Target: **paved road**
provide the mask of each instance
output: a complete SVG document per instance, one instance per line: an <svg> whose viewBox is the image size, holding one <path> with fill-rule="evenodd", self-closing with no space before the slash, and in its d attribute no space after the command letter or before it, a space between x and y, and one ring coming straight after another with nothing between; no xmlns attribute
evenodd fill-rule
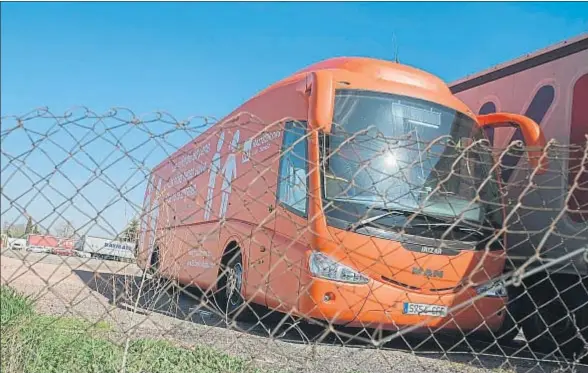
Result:
<svg viewBox="0 0 588 373"><path fill-rule="evenodd" d="M204 305L190 293L162 291L151 287L139 268L133 264L73 257L62 257L46 254L6 251L1 254L1 281L35 297L39 311L47 314L77 316L93 322L105 320L115 328L114 336L122 342L127 336L165 338L184 346L207 345L250 360L255 365L293 372L440 372L482 372L489 371L544 372L564 372L560 364L534 361L522 342L509 346L491 346L480 344L440 347L434 339L425 340L413 338L407 341L395 340L383 348L375 349L367 342L370 338L364 333L359 339L343 335L358 332L349 330L329 334L310 344L303 335L318 337L317 330L303 325L295 325L282 315L269 316L265 322L228 324L210 306ZM575 371L588 371L588 369L576 366Z"/></svg>

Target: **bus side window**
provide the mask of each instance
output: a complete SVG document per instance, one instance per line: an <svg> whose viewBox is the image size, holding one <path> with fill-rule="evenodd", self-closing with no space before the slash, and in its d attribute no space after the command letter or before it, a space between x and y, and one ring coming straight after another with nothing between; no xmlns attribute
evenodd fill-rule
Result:
<svg viewBox="0 0 588 373"><path fill-rule="evenodd" d="M306 123L302 122L287 122L284 133L280 160L278 186L278 201L287 208L297 214L302 216L306 216L308 203L308 164Z"/></svg>
<svg viewBox="0 0 588 373"><path fill-rule="evenodd" d="M587 137L588 135L588 107L585 102L588 102L588 73L577 79L573 89L572 108L572 114L569 139L570 147L568 170L568 184L570 189L575 185L571 197L568 201L569 215L572 220L579 223L588 221L588 188L588 160L583 163L584 170L582 173L582 161L588 151ZM580 210L584 212L572 212Z"/></svg>

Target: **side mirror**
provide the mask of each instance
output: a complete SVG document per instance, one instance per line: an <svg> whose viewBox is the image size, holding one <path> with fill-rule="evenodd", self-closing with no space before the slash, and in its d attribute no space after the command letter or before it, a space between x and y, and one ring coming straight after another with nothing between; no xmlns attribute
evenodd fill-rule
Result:
<svg viewBox="0 0 588 373"><path fill-rule="evenodd" d="M331 72L326 70L311 72L310 92L308 112L308 119L309 125L313 128L322 130L326 132L330 132L334 110L334 98L335 94L334 89L333 77Z"/></svg>
<svg viewBox="0 0 588 373"><path fill-rule="evenodd" d="M527 148L527 153L531 166L537 169L537 174L541 174L545 173L548 167L548 161L546 157L541 160L542 150L546 144L544 134L540 126L533 120L523 115L507 113L492 113L494 114L481 115L477 116L477 120L482 127L490 127L495 128L516 126L520 128Z"/></svg>

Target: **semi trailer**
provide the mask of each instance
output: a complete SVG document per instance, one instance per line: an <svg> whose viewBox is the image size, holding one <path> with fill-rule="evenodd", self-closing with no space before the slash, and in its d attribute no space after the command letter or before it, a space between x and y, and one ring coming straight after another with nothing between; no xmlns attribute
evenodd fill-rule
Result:
<svg viewBox="0 0 588 373"><path fill-rule="evenodd" d="M485 132L495 148L502 154L500 175L507 201L508 218L505 223L508 258L505 271L515 276L515 286L508 288L512 294L511 309L529 342L534 349L549 353L560 351L569 354L579 354L584 347L583 337L588 337L588 162L587 146L588 126L588 34L584 34L454 82L450 84L451 91L479 116L501 111L519 113L529 117L540 125L548 143L543 155L549 159L549 169L544 173L535 175L520 152L505 150L516 141L522 141L523 147L527 145L521 131L511 126L503 128L489 127Z"/></svg>
<svg viewBox="0 0 588 373"><path fill-rule="evenodd" d="M136 244L133 242L114 240L100 237L88 236L83 236L75 243L75 250L88 254L92 257L107 259L131 261L135 259L135 252Z"/></svg>

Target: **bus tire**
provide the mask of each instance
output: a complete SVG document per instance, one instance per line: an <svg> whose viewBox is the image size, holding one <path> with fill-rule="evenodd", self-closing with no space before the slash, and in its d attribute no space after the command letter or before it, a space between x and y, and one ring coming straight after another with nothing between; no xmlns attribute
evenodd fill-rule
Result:
<svg viewBox="0 0 588 373"><path fill-rule="evenodd" d="M485 333L478 335L475 334L467 336L466 339L473 341L481 340L486 343L497 343L500 345L508 345L512 343L519 333L519 328L510 310L506 312L504 321L500 328L496 331L492 333Z"/></svg>
<svg viewBox="0 0 588 373"><path fill-rule="evenodd" d="M244 266L241 251L238 245L232 243L225 251L222 258L217 279L217 286L214 294L214 298L221 314L233 320L240 321L247 321L252 320L254 315L250 308L251 306L247 303L242 294L244 279Z"/></svg>
<svg viewBox="0 0 588 373"><path fill-rule="evenodd" d="M527 311L529 308L529 299L521 287L508 286L507 289L508 299L508 303L505 310L505 317L502 325L499 330L493 333L494 334L494 338L500 345L507 345L512 343L519 333L520 331L521 320L527 315Z"/></svg>
<svg viewBox="0 0 588 373"><path fill-rule="evenodd" d="M568 279L557 279L553 281L545 281L545 285L531 294L532 299L535 306L535 312L523 322L523 331L532 351L546 354L550 357L562 356L566 358L578 359L588 354L588 346L583 341L588 335L588 295L581 281Z"/></svg>

